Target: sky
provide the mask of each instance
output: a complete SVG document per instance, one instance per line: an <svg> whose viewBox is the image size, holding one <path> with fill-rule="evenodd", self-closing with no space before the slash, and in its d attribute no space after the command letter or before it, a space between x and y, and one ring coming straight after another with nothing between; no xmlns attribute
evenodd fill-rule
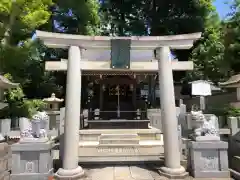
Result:
<svg viewBox="0 0 240 180"><path fill-rule="evenodd" d="M226 4L226 2L230 2L233 0L215 0L214 5L215 5L218 12L220 16L220 18L224 19L226 16L229 11L230 13L230 5L228 4Z"/></svg>

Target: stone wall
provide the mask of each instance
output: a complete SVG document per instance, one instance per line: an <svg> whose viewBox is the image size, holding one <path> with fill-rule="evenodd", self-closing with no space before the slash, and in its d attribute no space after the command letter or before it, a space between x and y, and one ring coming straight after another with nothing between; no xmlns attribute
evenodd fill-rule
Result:
<svg viewBox="0 0 240 180"><path fill-rule="evenodd" d="M150 125L155 128L162 130L161 112L161 109L148 109L147 112L147 116L150 121ZM186 106L183 104L182 104L178 107L176 107L176 115L177 115L176 119L177 121L177 117L181 118L185 117L186 111Z"/></svg>

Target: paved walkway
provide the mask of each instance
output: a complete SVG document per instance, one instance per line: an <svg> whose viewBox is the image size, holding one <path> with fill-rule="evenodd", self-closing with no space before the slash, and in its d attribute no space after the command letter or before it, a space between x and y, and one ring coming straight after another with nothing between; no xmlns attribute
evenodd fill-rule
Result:
<svg viewBox="0 0 240 180"><path fill-rule="evenodd" d="M133 166L121 165L81 165L83 168L85 172L85 177L79 180L168 180L168 178L161 176L158 172L157 168L154 168L157 166L145 164L144 164ZM190 177L189 177L184 180L231 180L229 179L221 179L217 178L213 179L197 179ZM60 169L58 162L56 162L55 167L56 171L59 167ZM52 153L57 157L58 153L54 152L56 153Z"/></svg>
<svg viewBox="0 0 240 180"><path fill-rule="evenodd" d="M167 178L163 177L162 177L155 171L148 169L150 168L144 165L140 165L142 166L100 166L96 167L86 168L85 169L86 176L84 180L167 180Z"/></svg>
<svg viewBox="0 0 240 180"><path fill-rule="evenodd" d="M83 180L169 180L169 179L160 175L154 167L145 165L140 165L142 166L100 166L88 168L84 168L86 176ZM192 177L187 177L187 178L183 180L234 180L230 178L223 178L225 179L217 178L197 179L196 179Z"/></svg>

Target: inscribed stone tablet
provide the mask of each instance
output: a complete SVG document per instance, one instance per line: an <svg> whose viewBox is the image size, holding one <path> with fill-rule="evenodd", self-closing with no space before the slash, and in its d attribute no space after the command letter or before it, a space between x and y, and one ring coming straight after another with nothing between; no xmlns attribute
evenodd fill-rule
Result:
<svg viewBox="0 0 240 180"><path fill-rule="evenodd" d="M206 150L202 152L201 153L201 158L200 156L201 166L201 171L217 171L219 170L219 166L218 151L214 150Z"/></svg>

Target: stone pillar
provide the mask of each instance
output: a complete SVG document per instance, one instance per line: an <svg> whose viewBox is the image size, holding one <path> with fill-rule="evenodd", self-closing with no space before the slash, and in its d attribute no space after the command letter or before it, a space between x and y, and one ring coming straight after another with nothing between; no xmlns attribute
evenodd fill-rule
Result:
<svg viewBox="0 0 240 180"><path fill-rule="evenodd" d="M84 174L84 172L80 166L78 166L78 155L79 133L80 123L81 89L81 72L80 68L81 54L80 48L72 45L69 49L69 53L67 73L66 96L65 116L64 135L64 141L63 164L63 168L61 168L57 171L56 176L57 179L76 179L82 177Z"/></svg>
<svg viewBox="0 0 240 180"><path fill-rule="evenodd" d="M237 94L237 101L240 101L240 90L239 86L236 90Z"/></svg>
<svg viewBox="0 0 240 180"><path fill-rule="evenodd" d="M205 101L205 97L204 96L200 96L200 108L203 112L205 109L206 105Z"/></svg>
<svg viewBox="0 0 240 180"><path fill-rule="evenodd" d="M176 114L175 99L172 68L171 63L170 51L169 47L161 47L156 49L156 58L158 59L159 77L160 100L161 106L162 127L163 131L164 145L165 167L161 167L161 173L169 178L180 178L187 175L185 169L180 164L180 157L178 133L178 122Z"/></svg>

